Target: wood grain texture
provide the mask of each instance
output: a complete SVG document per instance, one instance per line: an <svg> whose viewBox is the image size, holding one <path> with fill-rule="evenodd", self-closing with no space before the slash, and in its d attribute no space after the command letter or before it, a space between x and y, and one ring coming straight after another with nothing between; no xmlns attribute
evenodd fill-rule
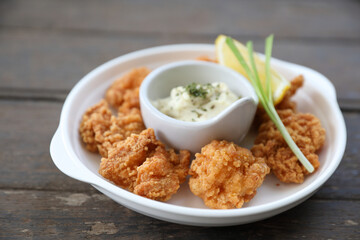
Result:
<svg viewBox="0 0 360 240"><path fill-rule="evenodd" d="M332 176L320 189L314 196L314 198L322 198L326 199L330 198L343 199L355 199L360 200L360 193L359 189L360 183L360 164L358 160L354 160L359 158L360 150L359 148L360 144L360 130L359 126L360 118L360 113L347 112L343 113L347 130L347 144L344 155L343 159L338 168Z"/></svg>
<svg viewBox="0 0 360 240"><path fill-rule="evenodd" d="M0 101L1 116L0 121L0 146L4 146L0 154L0 159L2 159L2 168L0 168L0 189L36 189L66 191L73 191L94 192L92 188L78 181L72 179L66 176L59 171L52 162L49 153L49 145L51 138L57 127L61 107L61 103L51 102L46 102ZM346 122L348 128L353 130L348 132L348 141L345 155L341 164L338 169L332 177L321 189L314 197L321 199L355 199L360 200L360 181L359 174L360 164L358 160L360 140L359 138L360 130L357 126L360 120L360 113L345 113L344 115Z"/></svg>
<svg viewBox="0 0 360 240"><path fill-rule="evenodd" d="M349 0L345 1L331 1L319 0L291 1L281 0L273 1L259 0L255 1L247 0L238 1L234 0L217 1L211 0L186 1L182 0L168 1L164 0L104 1L97 0L85 1L58 1L36 0L31 1L23 0L9 1L2 1L0 6L1 18L1 25L6 26L27 27L53 29L74 29L78 31L118 32L131 33L136 32L165 35L169 34L214 35L220 32L231 35L254 36L265 36L273 32L280 37L323 38L358 39L360 35L359 15L360 9L358 2Z"/></svg>
<svg viewBox="0 0 360 240"><path fill-rule="evenodd" d="M9 239L21 239L26 238L47 239L51 238L64 239L82 239L86 238L99 239L119 238L124 239L235 239L293 239L355 239L360 234L359 230L360 216L356 213L360 212L360 201L340 201L310 200L280 215L256 223L238 226L219 228L209 228L185 226L165 222L144 216L127 209L99 193L79 193L39 191L22 191L0 190L0 207L1 211L0 220L0 238Z"/></svg>
<svg viewBox="0 0 360 240"><path fill-rule="evenodd" d="M0 239L215 239L359 239L360 209L360 165L359 161L360 131L360 70L360 2L353 0L276 0L272 1L262 0L196 0L121 0L63 0L1 0L0 5L0 226ZM308 200L297 207L267 220L240 226L217 228L204 228L184 226L161 221L134 212L114 202L87 184L74 180L60 172L52 162L49 152L50 140L57 127L63 101L70 90L85 74L108 60L132 51L160 45L183 43L212 43L219 33L229 34L243 42L254 40L256 51L263 51L263 38L271 33L275 33L275 44L273 54L277 58L307 66L321 72L331 80L335 86L348 131L346 151L340 166L328 181Z"/></svg>
<svg viewBox="0 0 360 240"><path fill-rule="evenodd" d="M87 185L67 177L56 168L50 157L49 150L50 140L56 129L58 124L62 104L49 102L14 101L0 101L0 145L2 150L0 152L0 159L2 166L0 169L0 188L11 189L38 189L57 190L61 189L78 190L86 190L90 189Z"/></svg>
<svg viewBox="0 0 360 240"><path fill-rule="evenodd" d="M60 91L67 92L85 75L96 67L111 59L129 52L158 45L192 42L197 43L212 43L216 37L194 37L188 36L170 37L156 36L148 37L147 35L133 36L116 35L112 36L73 34L66 34L54 32L6 30L0 32L0 87L6 90L0 92L0 96L7 92L6 89L26 89L41 92L40 90L55 90L51 94L56 94ZM307 66L316 70L328 77L334 83L339 98L360 101L360 71L356 71L360 60L360 44L341 45L330 43L313 43L276 39L273 54L277 58ZM259 51L263 51L263 40L257 40L254 47ZM244 42L249 38L239 38ZM34 92L34 97L38 97Z"/></svg>

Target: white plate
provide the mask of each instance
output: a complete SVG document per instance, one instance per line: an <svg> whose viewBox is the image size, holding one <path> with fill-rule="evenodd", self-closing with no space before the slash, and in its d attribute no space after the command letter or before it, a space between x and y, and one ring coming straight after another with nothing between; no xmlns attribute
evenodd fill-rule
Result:
<svg viewBox="0 0 360 240"><path fill-rule="evenodd" d="M69 94L62 109L59 126L52 140L50 147L51 157L58 168L70 177L89 183L115 201L137 212L159 219L182 224L204 226L224 226L248 223L267 218L295 206L310 197L333 173L341 161L346 146L346 130L344 120L336 100L336 95L334 87L328 79L312 69L275 59L272 59L272 65L287 78L290 79L302 73L305 78L305 85L294 97L300 111L313 113L319 118L327 133L325 145L320 152L320 168L313 174L307 177L303 184L284 184L280 182L272 175L268 175L254 198L241 209L215 210L206 208L201 199L191 193L187 184L183 184L178 193L173 196L171 200L165 203L156 201L141 197L120 188L103 178L98 172L100 160L100 155L88 152L82 143L78 131L81 117L87 108L96 103L103 97L106 89L113 81L126 72L135 67L146 66L152 69L170 62L192 59L203 55L214 57L214 45L196 44L185 44L156 47L138 51L119 57L104 64L95 69L78 82ZM251 148L253 138L252 133L240 145Z"/></svg>

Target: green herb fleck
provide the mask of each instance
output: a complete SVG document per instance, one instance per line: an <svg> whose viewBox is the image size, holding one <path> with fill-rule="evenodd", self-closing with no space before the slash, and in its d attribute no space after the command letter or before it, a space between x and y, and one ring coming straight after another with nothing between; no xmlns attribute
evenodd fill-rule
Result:
<svg viewBox="0 0 360 240"><path fill-rule="evenodd" d="M208 92L207 91L205 87L195 83L192 83L186 86L186 90L188 91L191 96L204 98L205 99Z"/></svg>
<svg viewBox="0 0 360 240"><path fill-rule="evenodd" d="M190 111L193 112L198 115L196 116L199 118L203 115L195 110Z"/></svg>

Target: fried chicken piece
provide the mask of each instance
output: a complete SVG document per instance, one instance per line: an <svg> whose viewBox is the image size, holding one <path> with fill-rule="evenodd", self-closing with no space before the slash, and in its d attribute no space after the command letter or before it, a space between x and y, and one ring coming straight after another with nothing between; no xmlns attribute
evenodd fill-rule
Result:
<svg viewBox="0 0 360 240"><path fill-rule="evenodd" d="M105 100L101 100L99 103L89 108L84 114L80 126L79 131L82 139L85 144L87 149L92 152L99 152L101 156L106 157L109 150L113 147L114 143L124 140L133 133L137 134L144 130L145 128L141 115L140 110L136 108L129 109L124 112L119 112L117 117L114 116Z"/></svg>
<svg viewBox="0 0 360 240"><path fill-rule="evenodd" d="M169 199L178 189L180 183L184 181L188 171L189 166L190 152L182 150L179 155L175 154L174 150L166 151L164 144L155 138L154 129L147 129L138 134L133 134L125 140L115 143L115 147L110 150L107 158L102 158L99 173L104 177L110 180L120 187L133 191L137 194L148 198L165 201Z"/></svg>
<svg viewBox="0 0 360 240"><path fill-rule="evenodd" d="M114 147L114 143L124 140L132 134L134 133L137 134L141 133L145 128L140 111L140 110L136 108L132 108L125 113L119 112L117 117L113 116L111 118L111 124L108 130L103 133L103 141L98 146L98 150L102 157L107 157L108 151Z"/></svg>
<svg viewBox="0 0 360 240"><path fill-rule="evenodd" d="M191 163L189 185L192 192L203 199L205 205L211 208L222 209L241 208L245 202L249 201L255 196L257 188L262 184L265 177L270 170L262 158L255 158L248 149L242 148L231 142L213 140L212 142L201 149L201 153L196 153L196 159Z"/></svg>
<svg viewBox="0 0 360 240"><path fill-rule="evenodd" d="M141 84L144 79L150 72L149 68L143 67L135 68L114 82L107 90L105 96L106 100L115 108L124 108L124 107L129 109L134 108L140 108L139 101L139 88ZM121 105L126 104L123 106Z"/></svg>
<svg viewBox="0 0 360 240"><path fill-rule="evenodd" d="M86 145L86 147L89 151L94 152L98 151L98 145L104 141L104 137L103 135L109 128L111 124L111 120L112 114L106 101L102 99L100 102L93 106L88 109L84 114L81 121L79 130L81 138Z"/></svg>
<svg viewBox="0 0 360 240"><path fill-rule="evenodd" d="M172 195L176 193L180 186L185 180L189 170L190 154L188 151L183 150L177 155L174 150L166 151L165 148L159 146L156 149L154 155L146 160L142 165L138 167L138 173L134 193L151 199L162 201L166 201L170 199Z"/></svg>
<svg viewBox="0 0 360 240"><path fill-rule="evenodd" d="M288 146L282 135L271 120L268 120L261 124L255 143L251 150L255 157L265 158L265 160L277 178L282 181L288 183L303 183L305 175L309 174ZM315 171L319 166L318 156L315 152L321 148L325 141L325 131L318 118L317 118L311 114L298 113L294 113L292 109L287 109L283 110L276 110L290 135L302 152L314 167Z"/></svg>

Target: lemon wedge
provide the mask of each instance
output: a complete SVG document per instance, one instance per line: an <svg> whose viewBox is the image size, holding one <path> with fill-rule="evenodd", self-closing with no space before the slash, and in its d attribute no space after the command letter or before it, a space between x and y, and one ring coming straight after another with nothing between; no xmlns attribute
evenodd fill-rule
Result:
<svg viewBox="0 0 360 240"><path fill-rule="evenodd" d="M235 70L245 77L250 81L250 80L244 69L238 61L226 43L226 35L219 35L215 41L216 53L217 59L220 64ZM290 87L290 82L281 75L275 69L271 68L271 87L273 99L275 105L280 102L283 98L286 92ZM265 63L258 55L254 54L254 58L259 77L263 87L265 89L266 74L265 69ZM251 65L250 63L248 51L246 47L238 41L234 40L235 45L249 66Z"/></svg>

